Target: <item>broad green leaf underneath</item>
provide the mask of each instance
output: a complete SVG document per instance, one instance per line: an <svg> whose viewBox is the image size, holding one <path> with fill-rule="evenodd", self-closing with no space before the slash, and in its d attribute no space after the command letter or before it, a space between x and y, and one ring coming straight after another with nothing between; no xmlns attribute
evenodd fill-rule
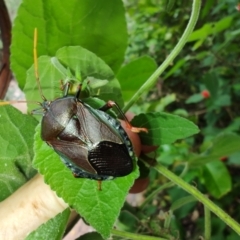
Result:
<svg viewBox="0 0 240 240"><path fill-rule="evenodd" d="M38 126L36 130L35 141L35 152L34 165L44 177L45 181L49 184L54 191L68 203L70 207L75 209L82 217L104 237L108 237L116 219L125 200L127 194L134 181L138 176L138 170L136 169L128 176L107 181L102 181L102 191L98 191L98 185L97 181L88 179L74 178L71 172L61 161L59 157L46 143L41 140L40 133L40 126Z"/></svg>
<svg viewBox="0 0 240 240"><path fill-rule="evenodd" d="M33 176L37 172L32 168L33 150L33 138L37 121L31 116L22 114L21 112L11 106L0 106L0 133L1 131L0 140L0 188L1 190L0 201L6 198Z"/></svg>

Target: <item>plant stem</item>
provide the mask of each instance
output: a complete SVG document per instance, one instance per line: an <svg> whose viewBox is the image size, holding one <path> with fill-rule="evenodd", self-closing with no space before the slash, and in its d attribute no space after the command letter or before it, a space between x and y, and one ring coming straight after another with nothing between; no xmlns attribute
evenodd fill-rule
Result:
<svg viewBox="0 0 240 240"><path fill-rule="evenodd" d="M204 209L204 226L205 236L205 240L210 240L211 238L211 213L207 206L205 204Z"/></svg>
<svg viewBox="0 0 240 240"><path fill-rule="evenodd" d="M184 190L189 193L202 203L202 204L216 215L230 227L239 235L240 235L240 227L239 223L238 223L225 212L211 201L199 191L194 187L190 185L186 182L163 166L159 164L154 168L167 178L180 187Z"/></svg>
<svg viewBox="0 0 240 240"><path fill-rule="evenodd" d="M141 240L167 240L169 239L159 237L155 237L151 236L143 235L127 232L121 231L114 229L112 229L111 232L113 235L123 237L124 239Z"/></svg>
<svg viewBox="0 0 240 240"><path fill-rule="evenodd" d="M191 16L188 24L182 36L179 41L175 47L165 60L159 67L149 78L135 94L125 106L123 109L124 113L125 112L135 103L144 92L148 92L154 85L157 82L158 78L173 61L177 55L178 55L186 43L195 26L198 19L199 14L201 5L201 0L194 0L193 3Z"/></svg>

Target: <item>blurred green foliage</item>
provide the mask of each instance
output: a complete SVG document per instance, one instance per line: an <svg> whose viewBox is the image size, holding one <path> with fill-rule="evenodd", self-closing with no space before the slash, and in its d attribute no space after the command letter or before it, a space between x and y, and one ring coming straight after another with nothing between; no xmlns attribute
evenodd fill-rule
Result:
<svg viewBox="0 0 240 240"><path fill-rule="evenodd" d="M212 198L236 220L240 222L240 212L235 207L240 198L235 193L240 191L239 177L240 167L240 146L239 142L240 126L240 82L239 77L240 71L239 54L240 14L236 8L237 2L230 0L218 1L203 1L201 13L195 30L190 37L188 43L172 64L159 79L157 87L147 94L138 105L146 111L164 111L181 115L190 119L201 128L201 134L182 140L170 145L162 145L158 150L158 162L167 165L176 173L182 173L184 179ZM125 61L128 62L137 57L146 55L154 57L159 66L176 44L187 24L191 9L188 1L149 0L129 1L125 0L125 4L127 9L128 25L130 35L129 44ZM172 234L175 230L179 231L180 239L197 239L204 229L203 220L203 208L195 202L191 202L174 211L170 226L166 231ZM159 191L150 204L143 205L147 216L159 222L159 210L169 212L169 207L181 198L186 197L186 193L175 187L165 191ZM238 239L237 235L233 233L221 222L213 216L212 221L212 239ZM153 170L151 177L153 182L146 196L167 182L160 176ZM157 206L153 210L152 202ZM135 112L140 110L135 106ZM165 216L162 221L167 221Z"/></svg>

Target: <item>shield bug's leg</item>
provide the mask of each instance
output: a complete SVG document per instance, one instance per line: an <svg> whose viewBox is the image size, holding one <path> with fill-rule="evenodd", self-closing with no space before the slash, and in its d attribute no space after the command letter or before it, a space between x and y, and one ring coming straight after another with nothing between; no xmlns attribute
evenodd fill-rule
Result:
<svg viewBox="0 0 240 240"><path fill-rule="evenodd" d="M97 180L98 184L98 190L101 191L102 190L101 185L102 185L102 181L101 180Z"/></svg>
<svg viewBox="0 0 240 240"><path fill-rule="evenodd" d="M60 80L60 90L63 92L65 88L65 86L63 80Z"/></svg>
<svg viewBox="0 0 240 240"><path fill-rule="evenodd" d="M145 128L143 128L133 127L128 120L125 115L122 111L120 107L119 108L118 104L110 100L110 101L107 102L104 106L99 109L99 110L106 111L111 108L113 107L117 107L116 108L125 121L127 125L128 128L133 132L137 133L142 132L146 132L147 134L148 130Z"/></svg>
<svg viewBox="0 0 240 240"><path fill-rule="evenodd" d="M82 87L82 84L79 84L78 87L78 89L76 93L75 98L77 98L77 100L80 96Z"/></svg>
<svg viewBox="0 0 240 240"><path fill-rule="evenodd" d="M98 188L99 191L102 191L102 180L97 180ZM76 178L77 178L81 177L82 179L82 176L77 174L77 173L72 172L73 176Z"/></svg>
<svg viewBox="0 0 240 240"><path fill-rule="evenodd" d="M63 91L64 91L63 95L65 98L68 94L70 87L70 83L68 82L64 85L63 86Z"/></svg>

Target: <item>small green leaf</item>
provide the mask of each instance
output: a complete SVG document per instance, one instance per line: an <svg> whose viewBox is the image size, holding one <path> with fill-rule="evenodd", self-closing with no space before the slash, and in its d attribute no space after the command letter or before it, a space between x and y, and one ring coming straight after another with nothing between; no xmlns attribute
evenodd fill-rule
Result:
<svg viewBox="0 0 240 240"><path fill-rule="evenodd" d="M223 94L225 95L218 96L217 100L216 98L214 104L215 105L219 107L230 106L231 104L231 96L229 95Z"/></svg>
<svg viewBox="0 0 240 240"><path fill-rule="evenodd" d="M177 200L172 204L170 209L173 211L174 211L189 203L194 202L196 202L197 201L195 197L194 199L194 197L190 195L190 196L183 197Z"/></svg>
<svg viewBox="0 0 240 240"><path fill-rule="evenodd" d="M221 134L217 137L214 139L213 143L212 148L207 151L209 151L211 155L216 155L221 157L223 156L227 156L235 152L240 150L240 136L236 134L232 133L228 133L224 134Z"/></svg>
<svg viewBox="0 0 240 240"><path fill-rule="evenodd" d="M155 61L151 58L147 56L144 56L134 60L121 68L117 74L117 76L116 76L119 81L120 82L124 100L127 101L132 97L135 93L145 82L152 74L157 68L157 65Z"/></svg>
<svg viewBox="0 0 240 240"><path fill-rule="evenodd" d="M240 136L236 134L232 133L223 133L225 134L221 134L215 138L210 148L209 148L199 156L197 156L188 163L192 166L199 166L216 160L220 160L221 157L228 156L240 150Z"/></svg>
<svg viewBox="0 0 240 240"><path fill-rule="evenodd" d="M194 94L188 98L185 102L187 104L193 103L197 103L203 100L205 98L199 93L195 94Z"/></svg>
<svg viewBox="0 0 240 240"><path fill-rule="evenodd" d="M213 161L213 162L206 164L203 169L203 178L205 182L205 186L208 190L210 194L216 198L220 198L229 192L232 188L231 177L225 165L225 164L220 161Z"/></svg>
<svg viewBox="0 0 240 240"><path fill-rule="evenodd" d="M112 100L116 102L121 106L123 106L122 93L121 95L120 85L118 81L114 76L114 72L112 70L103 60L98 57L93 53L79 46L73 47L63 47L57 51L56 56L60 61L62 63L67 67L74 71L80 66L81 76L82 74L82 79L89 78L87 77L92 77L106 83L107 79L108 83L101 86L102 87L92 89L93 91L92 95L98 96L105 101Z"/></svg>
<svg viewBox="0 0 240 240"><path fill-rule="evenodd" d="M33 240L52 239L58 240L62 239L69 217L70 213L70 211L71 210L67 209L66 210L56 216L40 226L40 227L28 235L25 239L26 240Z"/></svg>
<svg viewBox="0 0 240 240"><path fill-rule="evenodd" d="M178 73L180 68L185 64L186 64L186 62L187 60L183 58L183 59L178 60L175 64L174 62L173 68L172 66L166 73L163 78L164 80L168 78L174 74Z"/></svg>
<svg viewBox="0 0 240 240"><path fill-rule="evenodd" d="M183 139L199 132L198 128L195 124L188 120L179 116L166 113L160 113L156 112L152 113L141 114L135 117L131 122L133 126L142 127L147 128L148 133L140 133L141 140L143 144L150 145L156 145L169 144L174 142L179 139Z"/></svg>
<svg viewBox="0 0 240 240"><path fill-rule="evenodd" d="M131 212L127 210L122 210L117 222L117 229L120 230L125 231L132 232L137 228L139 224L139 220L137 216Z"/></svg>
<svg viewBox="0 0 240 240"><path fill-rule="evenodd" d="M0 133L1 131L0 140L0 154L1 158L0 165L0 188L1 190L0 201L4 199L14 192L18 188L22 185L36 173L35 169L32 168L33 150L33 138L37 121L31 116L22 114L21 112L11 106L0 106Z"/></svg>
<svg viewBox="0 0 240 240"><path fill-rule="evenodd" d="M129 176L102 182L102 191L99 191L97 181L88 179L74 178L71 172L61 161L59 157L46 143L41 140L40 133L40 126L38 126L36 135L35 136L35 152L34 165L44 177L45 180L57 194L59 196L73 208L93 227L106 239L109 235L114 223L119 214L129 190L135 180L139 175L137 167Z"/></svg>
<svg viewBox="0 0 240 240"><path fill-rule="evenodd" d="M33 62L33 36L34 28L38 28L38 45L37 47L39 56L44 55L54 56L58 49L65 46L73 46L80 45L93 52L104 60L114 71L118 70L123 61L125 52L127 45L127 33L124 8L121 0L110 1L100 0L84 0L80 1L76 0L67 1L45 0L23 0L18 10L17 16L14 21L12 33L11 58L11 66L18 80L21 87L23 87L25 83L27 69L29 69ZM108 23L111 18L111 24Z"/></svg>
<svg viewBox="0 0 240 240"><path fill-rule="evenodd" d="M233 20L233 18L232 16L228 16L226 17L221 19L220 21L211 23L207 23L201 28L194 31L191 35L188 40L189 42L199 40L205 40L209 35L214 34L215 34L224 30L230 27Z"/></svg>

